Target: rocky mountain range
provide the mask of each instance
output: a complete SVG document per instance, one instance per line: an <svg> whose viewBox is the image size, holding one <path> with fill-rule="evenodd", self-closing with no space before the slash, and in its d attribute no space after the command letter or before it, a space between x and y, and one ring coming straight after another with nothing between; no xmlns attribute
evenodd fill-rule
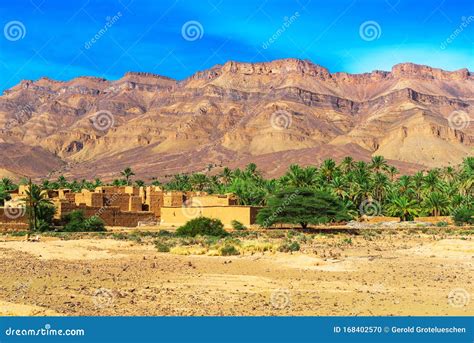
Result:
<svg viewBox="0 0 474 343"><path fill-rule="evenodd" d="M382 155L406 173L429 167L455 165L474 152L474 74L465 69L452 72L410 63L395 65L391 71L375 71L363 74L331 73L325 68L304 60L286 59L263 63L229 62L195 74L187 79L179 81L149 73L127 73L121 79L113 81L92 77L81 77L65 82L42 78L36 81L26 80L6 91L0 98L0 174L11 176L56 177L60 174L79 179L99 176L106 180L116 178L120 170L130 165L138 177L145 180L177 173L217 170L223 166L235 167L254 162L269 176L280 176L290 163L317 164L326 158L340 159L348 154L356 159L368 160L374 155Z"/></svg>

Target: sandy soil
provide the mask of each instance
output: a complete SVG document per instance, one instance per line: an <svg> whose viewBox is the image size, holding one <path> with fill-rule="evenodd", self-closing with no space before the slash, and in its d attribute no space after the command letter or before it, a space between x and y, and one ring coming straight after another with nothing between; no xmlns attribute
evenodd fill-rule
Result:
<svg viewBox="0 0 474 343"><path fill-rule="evenodd" d="M90 239L62 240L55 238L42 238L41 242L26 242L14 237L0 237L0 315L291 315L474 315L473 283L474 275L474 240L469 236L453 236L398 233L378 235L369 239L352 235L352 244L341 245L342 236L334 235L317 237L303 252L293 253L258 254L232 257L183 256L157 252L152 245L108 239Z"/></svg>

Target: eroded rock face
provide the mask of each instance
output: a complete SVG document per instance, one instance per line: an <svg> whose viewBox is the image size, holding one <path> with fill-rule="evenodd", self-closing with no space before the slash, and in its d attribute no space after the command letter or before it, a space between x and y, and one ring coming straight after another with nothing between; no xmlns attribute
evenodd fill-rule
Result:
<svg viewBox="0 0 474 343"><path fill-rule="evenodd" d="M304 60L286 59L265 63L247 63L229 62L198 73L182 81L148 73L126 73L122 79L113 81L92 77L81 77L65 82L42 78L36 81L27 80L8 90L0 98L0 143L9 144L8 154L24 154L7 165L6 150L0 151L0 168L25 174L40 176L55 170L83 177L112 175L125 166L133 166L143 178L185 171L199 171L209 164L224 165L255 161L264 170L280 173L288 163L316 163L324 157L351 155L364 160L377 153L399 162L400 167L409 169L459 163L466 156L473 155L474 134L474 76L466 69L452 72L408 63L394 66L390 72L378 71L363 74L331 73L325 68ZM32 166L40 155L43 160L41 170L36 171ZM270 166L273 159L279 161L281 167ZM304 154L314 154L310 159Z"/></svg>

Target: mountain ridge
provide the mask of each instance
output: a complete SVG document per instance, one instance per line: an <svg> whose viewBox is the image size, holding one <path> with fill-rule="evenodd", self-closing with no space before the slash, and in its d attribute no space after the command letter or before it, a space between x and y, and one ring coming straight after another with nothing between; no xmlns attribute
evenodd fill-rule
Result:
<svg viewBox="0 0 474 343"><path fill-rule="evenodd" d="M364 160L381 153L407 171L458 163L473 152L474 138L472 119L474 112L474 75L467 69L450 71L409 63L395 65L390 72L382 71L361 74L331 73L325 68L306 60L285 59L268 62L248 63L231 61L194 74L181 81L151 73L127 71L121 79L110 81L102 78L82 76L68 81L57 81L44 77L36 81L24 80L0 96L0 144L15 144L18 151L30 152L31 162L23 160L15 168L0 161L0 169L20 173L23 168L28 176L43 177L51 174L64 173L72 177L89 177L91 170L97 170L99 175L110 177L123 165L134 167L143 179L175 172L186 172L204 169L206 165L239 165L238 161L268 162L269 154L280 161L283 168L291 163L312 161L296 151L315 152L314 163L328 150L339 156L345 153ZM36 154L49 162L51 171L31 172L31 165L37 158ZM95 128L100 113L108 115L111 125L104 130ZM279 170L261 165L263 171ZM103 168L93 166L107 160ZM289 155L288 151L294 151L295 159ZM168 160L168 166L159 162Z"/></svg>

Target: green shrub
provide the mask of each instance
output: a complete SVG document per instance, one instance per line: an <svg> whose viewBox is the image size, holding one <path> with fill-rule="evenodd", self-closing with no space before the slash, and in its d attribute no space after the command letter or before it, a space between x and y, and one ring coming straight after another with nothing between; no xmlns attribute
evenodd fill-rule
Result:
<svg viewBox="0 0 474 343"><path fill-rule="evenodd" d="M128 235L123 233L113 233L111 237L112 239L121 240L126 240L128 239Z"/></svg>
<svg viewBox="0 0 474 343"><path fill-rule="evenodd" d="M38 211L37 218L38 218L37 225L37 230L41 232L50 231L52 228L54 215L56 211L54 205L47 203L42 203L38 206L37 211Z"/></svg>
<svg viewBox="0 0 474 343"><path fill-rule="evenodd" d="M234 230L245 230L248 228L245 225L240 222L236 220L232 220L231 223L232 226Z"/></svg>
<svg viewBox="0 0 474 343"><path fill-rule="evenodd" d="M470 208L466 206L463 206L458 208L454 211L453 218L453 219L456 225L460 226L466 224L474 225L474 209Z"/></svg>
<svg viewBox="0 0 474 343"><path fill-rule="evenodd" d="M63 231L70 232L94 232L105 231L104 223L99 217L95 216L89 217L91 218L86 219L83 211L77 210L78 211L73 211L64 217L66 224L63 229Z"/></svg>
<svg viewBox="0 0 474 343"><path fill-rule="evenodd" d="M436 225L438 227L447 227L448 225L448 223L444 221L440 221L442 222L437 222Z"/></svg>
<svg viewBox="0 0 474 343"><path fill-rule="evenodd" d="M298 251L300 250L300 246L298 242L294 241L292 242L287 242L280 246L278 250L281 252L291 252Z"/></svg>
<svg viewBox="0 0 474 343"><path fill-rule="evenodd" d="M349 238L344 238L343 241L344 244L352 245L352 238L348 237Z"/></svg>
<svg viewBox="0 0 474 343"><path fill-rule="evenodd" d="M220 248L220 254L223 256L227 256L238 255L241 253L234 247L236 246L230 245L225 245L224 247Z"/></svg>
<svg viewBox="0 0 474 343"><path fill-rule="evenodd" d="M189 221L184 225L178 228L176 232L178 236L183 236L194 237L198 235L223 237L229 234L224 230L223 225L221 221L217 219L213 219L205 217L199 217Z"/></svg>
<svg viewBox="0 0 474 343"><path fill-rule="evenodd" d="M168 252L170 251L170 247L167 245L161 242L155 242L155 247L158 251L159 252Z"/></svg>
<svg viewBox="0 0 474 343"><path fill-rule="evenodd" d="M164 237L170 237L174 235L172 232L162 229L160 229L157 236Z"/></svg>
<svg viewBox="0 0 474 343"><path fill-rule="evenodd" d="M92 216L85 221L85 230L89 232L97 232L106 231L105 229L105 225L103 221L100 217L96 216Z"/></svg>

